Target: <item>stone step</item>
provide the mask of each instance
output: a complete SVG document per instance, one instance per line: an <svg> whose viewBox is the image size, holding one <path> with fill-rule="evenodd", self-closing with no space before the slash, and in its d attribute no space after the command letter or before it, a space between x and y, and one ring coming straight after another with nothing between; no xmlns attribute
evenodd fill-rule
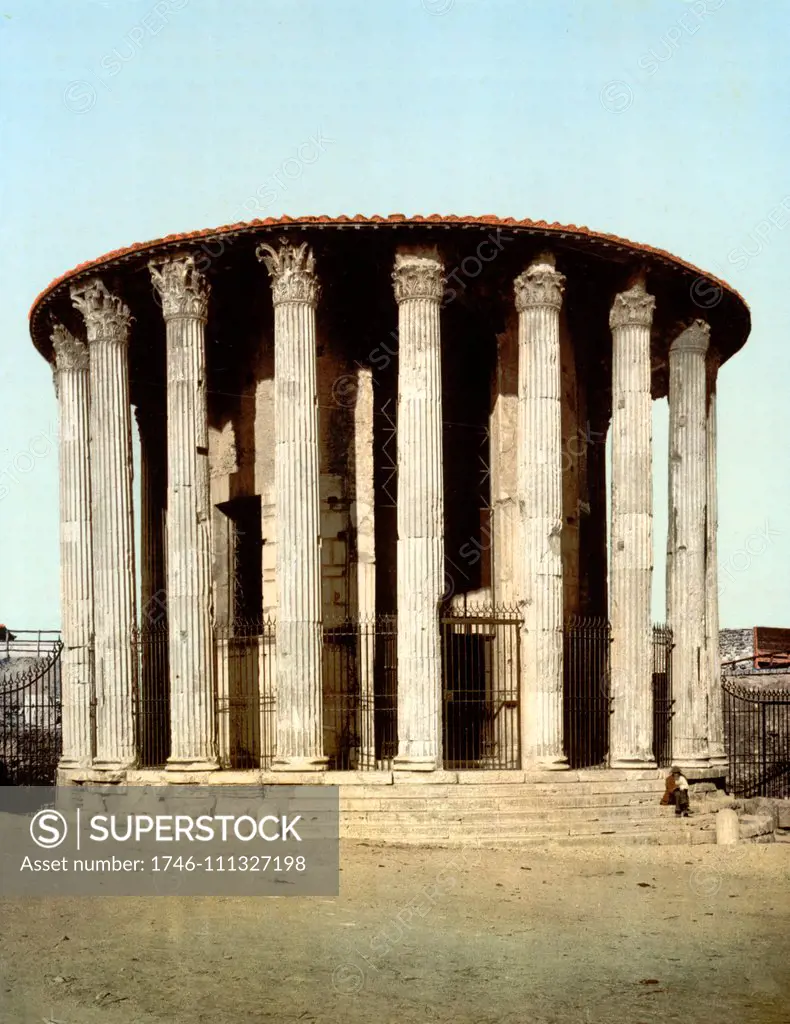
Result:
<svg viewBox="0 0 790 1024"><path fill-rule="evenodd" d="M450 822L476 826L483 823L523 822L526 827L531 822L541 821L656 820L676 817L673 808L650 805L640 805L620 807L580 808L556 808L545 806L539 807L479 810L469 810L465 808L436 807L428 813L418 810L402 810L396 807L389 807L382 810L347 810L341 813L345 821L362 823L366 822L407 826L411 824L418 826L422 822Z"/></svg>
<svg viewBox="0 0 790 1024"><path fill-rule="evenodd" d="M503 840L507 838L526 839L541 836L548 838L556 836L583 836L609 834L676 833L703 832L715 836L714 823L691 819L676 820L672 819L602 821L505 823L498 827L495 823L472 825L456 822L424 822L405 825L396 823L372 822L346 822L341 825L341 836L345 838L367 839L373 841L418 844L424 840L458 838L466 842Z"/></svg>
<svg viewBox="0 0 790 1024"><path fill-rule="evenodd" d="M475 844L486 849L499 849L562 846L584 846L659 845L715 845L715 835L708 833L660 833L620 832L616 834L573 836L539 835L504 837L492 837L475 840ZM442 848L462 850L470 848L470 841L455 837L424 837L397 841L364 837L348 837L351 842L367 842L398 847Z"/></svg>
<svg viewBox="0 0 790 1024"><path fill-rule="evenodd" d="M699 845L715 843L715 833L694 831L682 832L632 832L622 831L614 834L575 836L564 836L532 834L507 837L496 837L480 841L479 845L484 848L500 849L550 846L604 846L639 845ZM456 837L441 839L429 837L420 839L390 842L389 845L429 847L451 849L466 849L471 845L468 840Z"/></svg>
<svg viewBox="0 0 790 1024"><path fill-rule="evenodd" d="M432 814L438 808L456 811L460 814L478 811L540 810L545 809L584 808L595 809L603 807L660 806L660 796L654 793L579 795L543 796L525 793L492 798L470 797L454 794L437 800L424 797L401 796L392 792L383 797L380 792L368 798L361 799L356 796L341 796L340 807L343 813L358 811L419 811Z"/></svg>
<svg viewBox="0 0 790 1024"><path fill-rule="evenodd" d="M343 798L354 799L419 799L435 801L453 796L459 800L482 799L490 800L525 795L542 797L551 796L564 797L610 795L661 795L664 790L664 783L609 781L598 781L562 785L526 783L515 785L495 784L474 786L463 786L440 784L422 785L413 783L390 786L370 786L360 785L343 789Z"/></svg>

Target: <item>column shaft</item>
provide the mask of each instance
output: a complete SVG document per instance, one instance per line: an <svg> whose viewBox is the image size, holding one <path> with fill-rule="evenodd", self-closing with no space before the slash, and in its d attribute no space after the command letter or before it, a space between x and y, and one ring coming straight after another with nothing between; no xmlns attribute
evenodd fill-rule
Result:
<svg viewBox="0 0 790 1024"><path fill-rule="evenodd" d="M90 431L92 546L93 551L96 706L96 767L115 771L135 764L136 750L133 717L133 695L136 675L131 636L135 619L135 574L132 496L131 420L129 399L128 350L129 311L117 297L111 295L98 279L83 287L72 289L72 300L85 319L90 353Z"/></svg>
<svg viewBox="0 0 790 1024"><path fill-rule="evenodd" d="M355 496L352 508L352 520L356 536L356 562L352 567L354 571L354 591L352 599L359 625L359 637L357 647L357 666L359 682L359 705L357 717L357 726L359 737L359 768L375 768L375 663L376 593L375 519L373 391L372 370L361 366L357 372L356 399L354 409L354 466Z"/></svg>
<svg viewBox="0 0 790 1024"><path fill-rule="evenodd" d="M559 315L564 277L555 270L553 256L541 256L515 281L516 303L519 315L518 452L518 503L521 514L520 595L524 608L522 679L522 767L567 768L567 761L563 749L563 574L561 545L562 531L562 438Z"/></svg>
<svg viewBox="0 0 790 1024"><path fill-rule="evenodd" d="M93 576L91 536L89 433L89 360L87 347L58 324L52 335L56 364L60 443L59 462L61 585L61 608L63 648L61 662L62 730L63 743L60 766L64 768L86 767L91 764L94 751L93 718L93 672L92 649L93 619Z"/></svg>
<svg viewBox="0 0 790 1024"><path fill-rule="evenodd" d="M705 618L709 704L708 709L708 739L711 766L725 767L727 763L724 732L723 701L721 682L721 663L719 647L719 595L717 549L718 515L717 471L717 397L718 353L709 349L707 367L707 484L706 553L706 575L705 584L706 606Z"/></svg>
<svg viewBox="0 0 790 1024"><path fill-rule="evenodd" d="M207 316L208 288L189 255L150 265L153 283L160 296L166 325L167 435L167 603L171 741L168 768L172 770L209 770L217 767L211 572L211 550L204 324Z"/></svg>
<svg viewBox="0 0 790 1024"><path fill-rule="evenodd" d="M518 541L519 532L517 439L518 433L518 346L517 331L511 329L497 336L497 366L493 382L491 412L489 423L490 438L491 564L491 588L495 615L505 610L512 615L518 604L518 579L521 573L521 548ZM515 640L509 630L498 629L491 642L492 671L486 673L486 695L493 718L485 717L483 738L483 749L492 766L516 769L521 767L519 709L513 700L521 681L519 677L521 634Z"/></svg>
<svg viewBox="0 0 790 1024"><path fill-rule="evenodd" d="M444 494L443 487L440 307L443 267L436 257L398 253L393 277L399 314L399 346L397 428L397 586L398 754L393 767L403 770L430 770L442 767L442 685L439 604L444 587Z"/></svg>
<svg viewBox="0 0 790 1024"><path fill-rule="evenodd" d="M709 765L708 732L708 656L705 631L706 601L706 514L708 486L707 453L706 355L710 329L704 321L696 321L671 344L669 356L669 520L667 566L667 619L673 633L671 664L674 711L672 730L673 761L685 768Z"/></svg>
<svg viewBox="0 0 790 1024"><path fill-rule="evenodd" d="M652 416L650 334L655 301L640 282L616 297L609 320L613 336L611 452L611 527L609 595L612 638L610 662L610 693L613 703L610 730L610 766L642 768L655 766L652 744L653 730L653 699L652 690L653 656L651 604L653 557L652 518Z"/></svg>
<svg viewBox="0 0 790 1024"><path fill-rule="evenodd" d="M318 294L313 257L305 244L296 248L284 240L278 250L262 244L257 253L271 274L274 308L275 358L275 492L277 528L276 567L278 598L276 629L277 699L277 753L274 767L281 770L315 770L327 766L323 751L321 550L315 308Z"/></svg>

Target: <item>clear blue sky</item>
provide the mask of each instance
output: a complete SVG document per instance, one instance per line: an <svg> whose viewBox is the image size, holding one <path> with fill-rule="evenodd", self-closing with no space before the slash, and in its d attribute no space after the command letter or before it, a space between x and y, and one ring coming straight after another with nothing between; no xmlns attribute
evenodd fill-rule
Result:
<svg viewBox="0 0 790 1024"><path fill-rule="evenodd" d="M789 195L790 21L784 0L319 0L105 0L2 0L0 7L0 205L3 237L0 280L0 620L23 627L59 625L57 459L46 436L57 422L50 370L28 341L27 314L32 299L51 279L83 260L137 240L269 214L485 212L582 224L665 248L729 280L753 310L753 336L720 376L720 546L722 625L790 625L790 462L788 458L790 359L790 215L774 212ZM666 513L666 410L656 407L656 618L662 618ZM327 139L320 159L299 169L288 161L318 131Z"/></svg>

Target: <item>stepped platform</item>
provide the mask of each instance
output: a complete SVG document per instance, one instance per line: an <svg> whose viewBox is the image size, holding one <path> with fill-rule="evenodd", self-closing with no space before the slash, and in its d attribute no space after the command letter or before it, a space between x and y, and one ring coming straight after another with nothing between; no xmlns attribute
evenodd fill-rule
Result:
<svg viewBox="0 0 790 1024"><path fill-rule="evenodd" d="M371 784L362 773L340 787L341 837L364 842L410 846L518 846L548 844L616 844L620 843L693 844L715 843L715 812L721 802L713 797L694 800L691 818L677 818L672 807L660 806L664 786L665 770L636 772L594 770L586 771L541 773L473 772L431 773L430 777L417 778L394 773Z"/></svg>

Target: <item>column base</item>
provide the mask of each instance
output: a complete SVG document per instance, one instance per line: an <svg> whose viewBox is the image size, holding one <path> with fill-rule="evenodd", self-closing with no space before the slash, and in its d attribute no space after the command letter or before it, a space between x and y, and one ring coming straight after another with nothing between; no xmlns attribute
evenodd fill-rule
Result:
<svg viewBox="0 0 790 1024"><path fill-rule="evenodd" d="M170 758L166 763L165 770L169 772L210 772L219 770L219 763L217 759L184 759Z"/></svg>
<svg viewBox="0 0 790 1024"><path fill-rule="evenodd" d="M724 774L729 770L729 760L725 753L721 755L712 755L709 760L709 764L710 768L721 769Z"/></svg>
<svg viewBox="0 0 790 1024"><path fill-rule="evenodd" d="M545 757L532 759L526 762L522 769L526 771L562 771L569 770L569 763L567 757L563 756Z"/></svg>
<svg viewBox="0 0 790 1024"><path fill-rule="evenodd" d="M444 766L433 757L414 757L403 755L405 756L396 756L392 764L392 771L398 771L427 772L439 770Z"/></svg>
<svg viewBox="0 0 790 1024"><path fill-rule="evenodd" d="M58 770L86 770L92 767L93 763L91 758L61 758L58 763Z"/></svg>
<svg viewBox="0 0 790 1024"><path fill-rule="evenodd" d="M121 784L125 782L127 770L133 768L134 764L122 764L118 762L112 762L94 761L88 769L85 769L86 780L92 782L96 782L104 784Z"/></svg>
<svg viewBox="0 0 790 1024"><path fill-rule="evenodd" d="M614 758L610 760L608 767L612 769L639 770L653 770L659 768L655 759L619 758Z"/></svg>
<svg viewBox="0 0 790 1024"><path fill-rule="evenodd" d="M133 769L137 766L136 759L132 759L125 761L122 760L95 758L89 766L92 770L102 772L124 772L128 769Z"/></svg>
<svg viewBox="0 0 790 1024"><path fill-rule="evenodd" d="M709 757L673 755L672 760L672 766L677 766L684 770L704 770L709 768L711 764Z"/></svg>
<svg viewBox="0 0 790 1024"><path fill-rule="evenodd" d="M327 770L328 762L328 758L324 757L287 757L274 759L270 770L277 772L321 772Z"/></svg>

